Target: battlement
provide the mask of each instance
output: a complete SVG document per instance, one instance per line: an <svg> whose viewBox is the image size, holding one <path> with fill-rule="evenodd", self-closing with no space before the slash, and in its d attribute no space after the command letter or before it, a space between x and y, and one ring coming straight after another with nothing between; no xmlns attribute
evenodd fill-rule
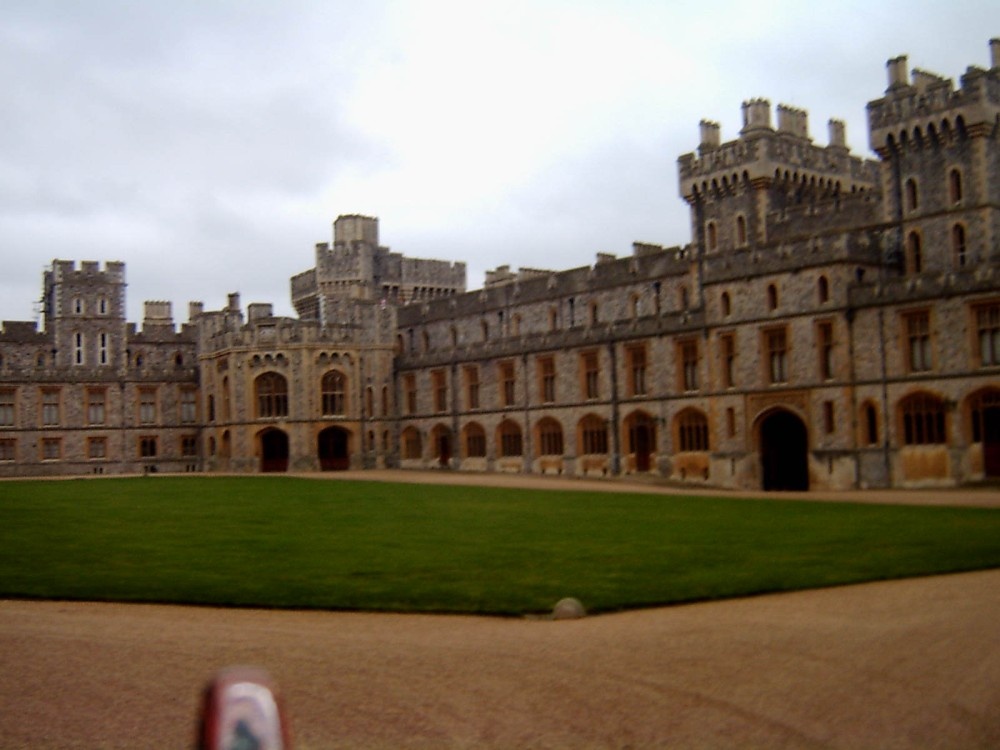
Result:
<svg viewBox="0 0 1000 750"><path fill-rule="evenodd" d="M829 143L825 147L814 144L808 133L808 112L781 103L777 107L778 128L772 128L770 102L765 99L753 99L743 103L743 126L738 139L722 143L718 123L703 119L700 124L700 142L697 153L687 153L678 159L680 194L690 203L714 195L725 195L738 188L769 186L777 177L807 183L831 183L841 192L870 189L877 185L877 173L872 162L850 154L846 142L846 126L842 120L832 119L828 122Z"/></svg>
<svg viewBox="0 0 1000 750"><path fill-rule="evenodd" d="M890 153L910 146L921 147L925 140L944 143L971 135L988 133L1000 114L1000 39L991 39L990 43L991 67L988 71L971 65L961 79L961 85L957 90L952 79L919 69L908 70L908 57L900 56L887 61L888 86L883 97L868 103L869 136L871 147L884 158Z"/></svg>
<svg viewBox="0 0 1000 750"><path fill-rule="evenodd" d="M333 224L334 232L334 245L346 245L359 242L365 243L373 247L378 247L379 237L378 218L356 214L339 215Z"/></svg>
<svg viewBox="0 0 1000 750"><path fill-rule="evenodd" d="M118 261L106 261L103 266L97 261L82 261L77 268L77 262L73 260L53 260L51 271L53 281L61 283L77 280L89 280L102 277L102 281L118 283L125 283L125 263Z"/></svg>

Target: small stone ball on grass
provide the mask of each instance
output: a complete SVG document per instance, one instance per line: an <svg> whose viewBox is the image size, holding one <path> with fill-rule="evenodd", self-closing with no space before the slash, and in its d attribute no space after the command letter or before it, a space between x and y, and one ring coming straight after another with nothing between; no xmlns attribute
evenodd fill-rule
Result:
<svg viewBox="0 0 1000 750"><path fill-rule="evenodd" d="M553 609L552 616L554 620L560 620L579 619L586 616L586 611L580 600L570 597L566 597L557 602Z"/></svg>

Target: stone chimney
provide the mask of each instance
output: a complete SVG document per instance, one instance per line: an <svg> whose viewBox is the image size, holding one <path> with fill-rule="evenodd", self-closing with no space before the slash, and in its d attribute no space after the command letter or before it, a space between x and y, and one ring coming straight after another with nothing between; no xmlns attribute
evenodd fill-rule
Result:
<svg viewBox="0 0 1000 750"><path fill-rule="evenodd" d="M699 148L703 151L719 147L721 144L721 134L720 123L704 119L700 121L700 144Z"/></svg>
<svg viewBox="0 0 1000 750"><path fill-rule="evenodd" d="M887 62L888 78L888 88L893 89L906 86L908 82L908 57L904 55L888 60Z"/></svg>

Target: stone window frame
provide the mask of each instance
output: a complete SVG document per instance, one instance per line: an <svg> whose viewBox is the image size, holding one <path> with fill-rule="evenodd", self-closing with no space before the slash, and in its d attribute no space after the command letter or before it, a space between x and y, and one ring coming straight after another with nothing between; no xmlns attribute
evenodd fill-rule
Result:
<svg viewBox="0 0 1000 750"><path fill-rule="evenodd" d="M901 442L905 446L928 445L948 445L948 435L947 405L944 399L926 391L916 391L899 400L897 408L898 412Z"/></svg>
<svg viewBox="0 0 1000 750"><path fill-rule="evenodd" d="M696 407L687 407L678 412L674 419L674 427L676 444L678 452L705 452L710 450L709 429L708 419L705 413Z"/></svg>
<svg viewBox="0 0 1000 750"><path fill-rule="evenodd" d="M257 419L264 419L287 418L289 414L288 381L286 377L275 371L268 371L258 376L254 381L254 399Z"/></svg>
<svg viewBox="0 0 1000 750"><path fill-rule="evenodd" d="M586 400L592 401L600 398L600 355L598 349L589 349L579 353L580 371L580 383L581 393Z"/></svg>
<svg viewBox="0 0 1000 750"><path fill-rule="evenodd" d="M151 425L157 423L158 415L158 390L156 386L142 386L137 389L136 397L137 415L137 423L141 425Z"/></svg>
<svg viewBox="0 0 1000 750"><path fill-rule="evenodd" d="M820 319L815 322L817 361L819 379L823 381L833 380L835 375L835 366L834 353L836 344L834 333L834 321L830 319Z"/></svg>
<svg viewBox="0 0 1000 750"><path fill-rule="evenodd" d="M772 385L786 385L789 381L790 347L787 326L783 325L763 328L761 332L762 344L761 350L767 355L762 359L765 372L765 382Z"/></svg>
<svg viewBox="0 0 1000 750"><path fill-rule="evenodd" d="M731 330L719 333L719 357L721 386L726 389L730 389L735 387L736 377L736 353L735 332Z"/></svg>
<svg viewBox="0 0 1000 750"><path fill-rule="evenodd" d="M700 387L700 349L697 338L688 336L677 340L676 345L678 369L678 386L682 392L691 392L698 391Z"/></svg>
<svg viewBox="0 0 1000 750"><path fill-rule="evenodd" d="M901 326L900 330L902 350L904 361L904 368L907 373L923 373L932 371L934 367L934 360L932 328L932 312L930 308L921 308L902 311L900 315Z"/></svg>
<svg viewBox="0 0 1000 750"><path fill-rule="evenodd" d="M88 460L107 460L107 452L108 442L106 436L92 436L87 438L87 456Z"/></svg>
<svg viewBox="0 0 1000 750"><path fill-rule="evenodd" d="M321 401L321 414L325 417L343 416L347 414L347 406L349 400L348 377L341 369L333 368L324 373L320 381Z"/></svg>
<svg viewBox="0 0 1000 750"><path fill-rule="evenodd" d="M63 453L62 437L46 437L41 440L40 448L42 461L62 461Z"/></svg>
<svg viewBox="0 0 1000 750"><path fill-rule="evenodd" d="M607 455L609 451L608 421L595 414L591 413L584 416L578 423L579 455Z"/></svg>
<svg viewBox="0 0 1000 750"><path fill-rule="evenodd" d="M626 382L629 397L647 396L649 390L647 379L649 359L646 342L626 344L625 349L626 371Z"/></svg>
<svg viewBox="0 0 1000 750"><path fill-rule="evenodd" d="M439 368L431 371L431 384L433 396L434 407L435 413L443 413L448 411L448 402L447 395L448 391L447 376L447 371L443 368Z"/></svg>
<svg viewBox="0 0 1000 750"><path fill-rule="evenodd" d="M60 387L44 386L39 389L39 416L41 426L46 427L59 426L62 422L62 390Z"/></svg>
<svg viewBox="0 0 1000 750"><path fill-rule="evenodd" d="M565 451L564 433L560 422L551 416L546 416L539 420L535 426L537 438L537 456L562 456Z"/></svg>
<svg viewBox="0 0 1000 750"><path fill-rule="evenodd" d="M85 390L86 406L86 423L89 425L102 425L107 423L107 399L108 389L105 387L90 387Z"/></svg>
<svg viewBox="0 0 1000 750"><path fill-rule="evenodd" d="M520 425L514 420L509 418L501 421L496 428L496 443L498 447L498 453L500 457L507 458L520 457L524 455L524 448L523 431Z"/></svg>
<svg viewBox="0 0 1000 750"><path fill-rule="evenodd" d="M466 458L485 458L487 454L486 432L482 425L478 422L468 422L462 429L462 447Z"/></svg>
<svg viewBox="0 0 1000 750"><path fill-rule="evenodd" d="M464 390L465 394L467 410L476 410L481 408L479 368L478 365L466 365L463 369Z"/></svg>
<svg viewBox="0 0 1000 750"><path fill-rule="evenodd" d="M540 355L536 360L538 379L539 399L541 403L556 403L557 388L556 368L554 355Z"/></svg>
<svg viewBox="0 0 1000 750"><path fill-rule="evenodd" d="M970 314L972 319L970 329L973 333L972 351L975 352L975 365L980 368L990 368L1000 366L1000 300L986 301L971 305Z"/></svg>
<svg viewBox="0 0 1000 750"><path fill-rule="evenodd" d="M17 462L17 442L16 438L6 437L2 437L0 440L0 462Z"/></svg>
<svg viewBox="0 0 1000 750"><path fill-rule="evenodd" d="M517 370L515 360L506 359L508 360L502 360L497 363L497 374L499 402L501 407L513 407L517 405L516 399L517 393Z"/></svg>

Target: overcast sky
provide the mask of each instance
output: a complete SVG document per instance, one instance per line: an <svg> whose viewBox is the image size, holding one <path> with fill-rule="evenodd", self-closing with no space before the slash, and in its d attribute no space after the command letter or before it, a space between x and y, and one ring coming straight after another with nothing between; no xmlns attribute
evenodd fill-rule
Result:
<svg viewBox="0 0 1000 750"><path fill-rule="evenodd" d="M291 314L288 278L314 265L314 244L331 240L331 223L339 213L378 215L382 244L410 256L467 261L469 289L482 286L484 271L502 265L565 269L593 263L597 251L628 255L634 240L676 245L690 241L686 206L678 196L676 158L697 148L700 118L720 121L724 141L738 137L743 100L758 97L807 109L813 141L826 145L828 118L844 118L852 152L868 155L864 105L886 89L885 60L906 53L911 65L958 79L970 63L989 68L988 39L1000 35L998 0L824 2L644 2L581 0L410 2L139 0L2 0L0 15L0 320L31 320L44 269L54 258L126 262L130 320L139 321L143 299L171 300L179 323L192 299L218 310L233 290L244 302L274 302L278 314Z"/></svg>

